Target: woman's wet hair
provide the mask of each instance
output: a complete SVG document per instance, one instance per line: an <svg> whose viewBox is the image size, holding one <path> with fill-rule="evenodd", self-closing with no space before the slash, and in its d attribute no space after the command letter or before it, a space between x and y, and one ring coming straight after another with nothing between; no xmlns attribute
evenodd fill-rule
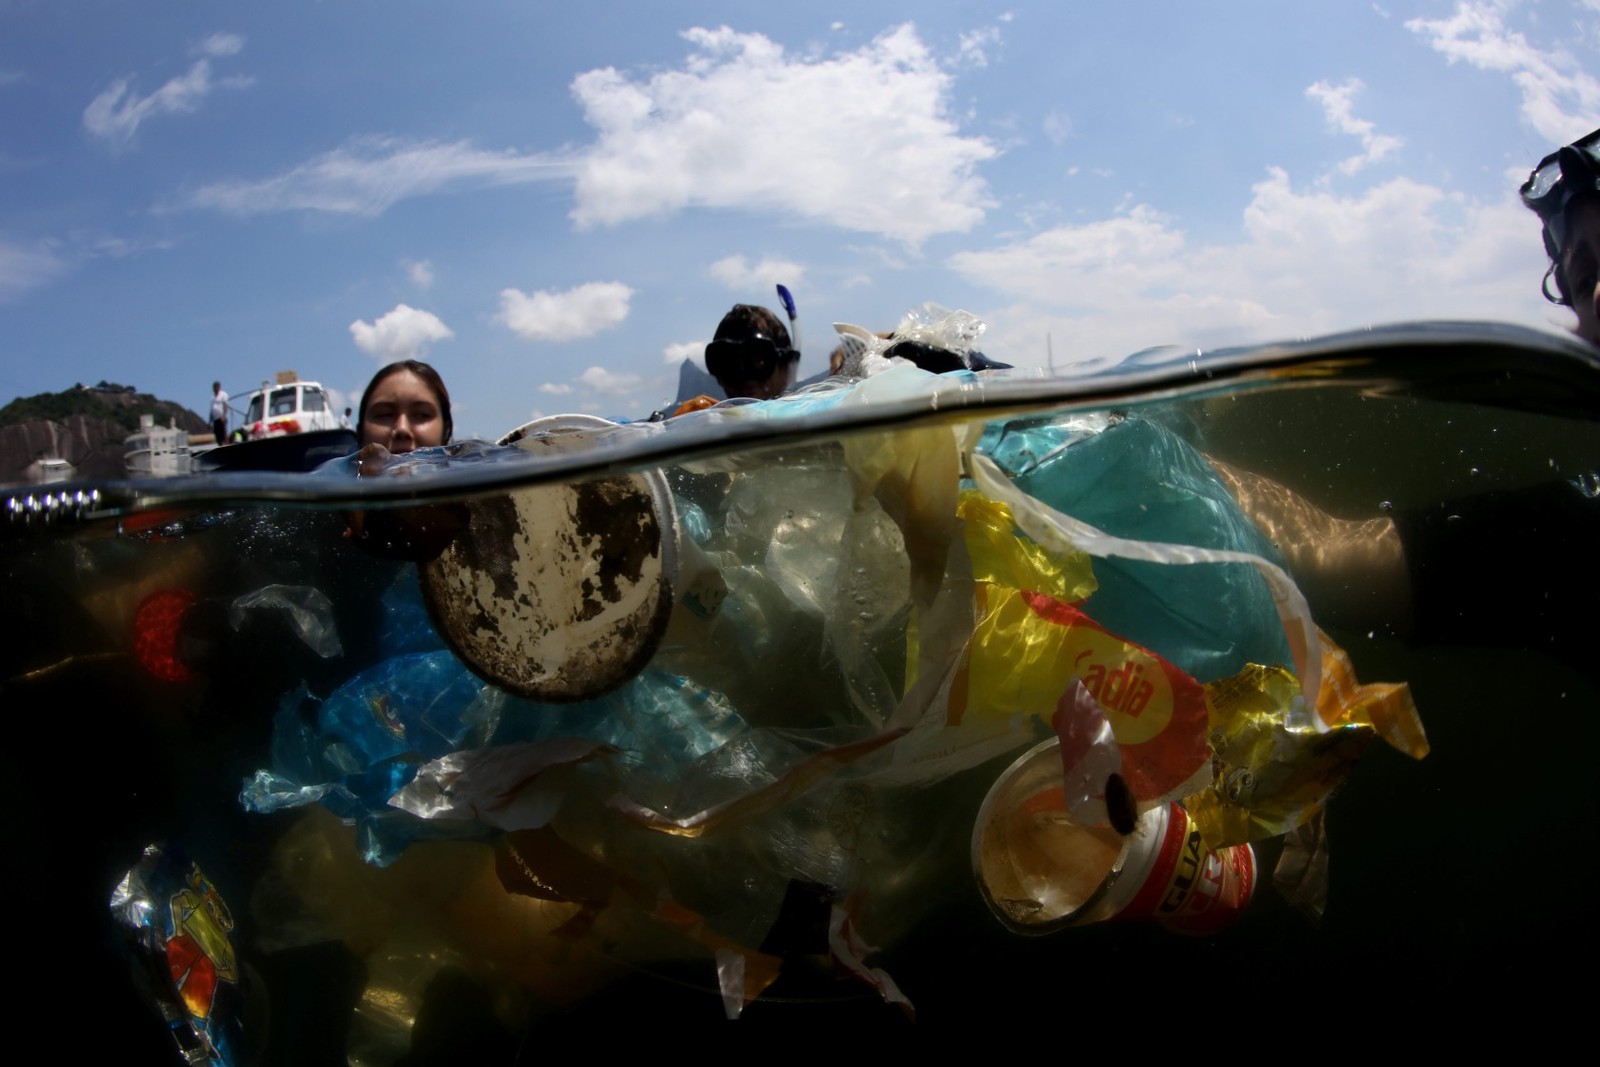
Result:
<svg viewBox="0 0 1600 1067"><path fill-rule="evenodd" d="M453 436L453 421L449 393L439 373L430 364L414 359L393 362L379 370L370 381L360 400L357 419L358 434L365 423L370 397L381 382L400 372L409 371L423 381L433 393L440 410L443 433L441 444L449 444Z"/></svg>

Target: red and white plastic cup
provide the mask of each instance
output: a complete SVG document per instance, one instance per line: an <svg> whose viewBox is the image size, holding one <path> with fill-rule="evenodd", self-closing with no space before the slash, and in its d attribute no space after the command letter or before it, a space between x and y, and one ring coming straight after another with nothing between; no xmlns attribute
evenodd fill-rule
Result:
<svg viewBox="0 0 1600 1067"><path fill-rule="evenodd" d="M1029 750L999 777L981 807L972 838L972 865L981 893L1000 922L1015 932L1034 935L1102 921L1153 920L1178 934L1209 935L1234 922L1252 897L1256 882L1255 856L1248 844L1208 850L1187 812L1177 803L1158 804L1141 813L1132 833L1125 837L1110 827L1083 826L1073 821L1067 813L1057 739L1048 740Z"/></svg>

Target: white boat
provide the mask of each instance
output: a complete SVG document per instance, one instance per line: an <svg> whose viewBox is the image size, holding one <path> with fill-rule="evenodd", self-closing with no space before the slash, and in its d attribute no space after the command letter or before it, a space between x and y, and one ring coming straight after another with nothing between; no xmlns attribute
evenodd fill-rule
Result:
<svg viewBox="0 0 1600 1067"><path fill-rule="evenodd" d="M195 471L230 471L253 470L308 471L326 460L353 453L358 448L355 431L341 426L339 416L326 389L316 381L301 381L293 370L278 372L276 383L263 382L260 388L245 395L244 422L227 444L195 458Z"/></svg>
<svg viewBox="0 0 1600 1067"><path fill-rule="evenodd" d="M324 387L319 382L299 380L295 371L279 371L275 385L264 381L261 387L247 395L242 430L247 441L318 431L341 429L339 418Z"/></svg>
<svg viewBox="0 0 1600 1067"><path fill-rule="evenodd" d="M26 470L25 476L27 481L34 484L53 484L70 480L75 470L74 464L63 458L44 455L40 455Z"/></svg>

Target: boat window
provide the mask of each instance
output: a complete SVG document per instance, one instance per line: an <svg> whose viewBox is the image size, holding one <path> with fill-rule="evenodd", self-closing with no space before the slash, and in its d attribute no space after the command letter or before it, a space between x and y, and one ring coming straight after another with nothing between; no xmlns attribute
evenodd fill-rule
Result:
<svg viewBox="0 0 1600 1067"><path fill-rule="evenodd" d="M263 394L259 393L254 393L251 397L245 418L247 424L261 421L262 417L262 412Z"/></svg>
<svg viewBox="0 0 1600 1067"><path fill-rule="evenodd" d="M272 390L271 398L270 414L275 417L295 414L296 408L296 387L285 388Z"/></svg>
<svg viewBox="0 0 1600 1067"><path fill-rule="evenodd" d="M307 412L321 412L327 409L326 397L321 389L312 387L304 387L302 400L303 410Z"/></svg>

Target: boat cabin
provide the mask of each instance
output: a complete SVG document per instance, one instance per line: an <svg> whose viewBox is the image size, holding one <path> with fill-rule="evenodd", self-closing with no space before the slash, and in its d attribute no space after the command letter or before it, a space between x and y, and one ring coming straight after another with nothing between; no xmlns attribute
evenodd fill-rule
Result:
<svg viewBox="0 0 1600 1067"><path fill-rule="evenodd" d="M249 394L242 428L247 438L253 440L264 438L339 428L339 420L327 393L320 383L298 380L293 371L279 372L277 384L263 383L261 388Z"/></svg>

